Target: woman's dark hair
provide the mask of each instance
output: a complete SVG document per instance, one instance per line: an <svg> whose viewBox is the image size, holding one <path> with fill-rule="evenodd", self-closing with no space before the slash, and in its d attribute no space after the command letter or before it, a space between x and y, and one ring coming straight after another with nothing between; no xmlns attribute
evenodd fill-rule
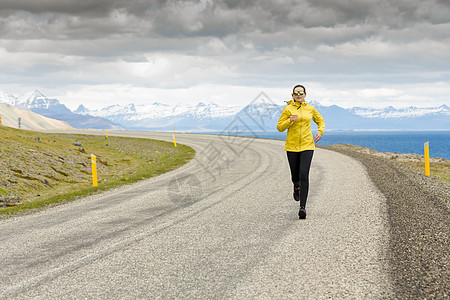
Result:
<svg viewBox="0 0 450 300"><path fill-rule="evenodd" d="M296 85L293 89L293 93L297 87L299 87L303 88L305 95L306 93L306 88L302 85Z"/></svg>

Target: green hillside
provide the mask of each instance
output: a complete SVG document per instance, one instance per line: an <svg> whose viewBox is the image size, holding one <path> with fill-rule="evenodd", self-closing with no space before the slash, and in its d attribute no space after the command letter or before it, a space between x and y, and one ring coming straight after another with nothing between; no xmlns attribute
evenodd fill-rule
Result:
<svg viewBox="0 0 450 300"><path fill-rule="evenodd" d="M84 196L134 182L161 174L174 169L186 163L195 156L194 149L178 143L176 148L172 143L148 139L113 137L67 134L51 134L21 130L0 126L0 215L16 213L20 211L41 207L59 202L68 201ZM92 187L92 177L91 154L97 156L98 187Z"/></svg>

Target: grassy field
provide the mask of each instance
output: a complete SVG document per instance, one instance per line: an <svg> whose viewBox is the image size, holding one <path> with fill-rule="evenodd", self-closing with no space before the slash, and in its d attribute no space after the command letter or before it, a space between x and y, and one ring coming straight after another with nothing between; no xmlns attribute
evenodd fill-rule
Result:
<svg viewBox="0 0 450 300"><path fill-rule="evenodd" d="M380 157L391 160L396 161L403 164L414 167L421 170L425 175L425 166L424 159L423 155L414 154L396 153L381 152L365 147L355 145L343 144L336 144L327 146L323 148L336 149L340 149L354 151ZM448 160L441 158L430 158L430 173L446 181L450 181L450 163Z"/></svg>
<svg viewBox="0 0 450 300"><path fill-rule="evenodd" d="M66 201L70 201L75 199L158 175L174 169L186 163L195 156L194 149L178 143L176 149L172 143L147 139L112 137L68 134L50 134L21 130L0 126L0 215L13 214L26 210L34 209ZM98 187L92 187L92 181L91 153L97 156Z"/></svg>
<svg viewBox="0 0 450 300"><path fill-rule="evenodd" d="M430 173L439 177L445 180L450 181L450 164L448 163L434 162L430 164ZM401 163L420 169L425 175L425 167L424 162L417 162L401 161Z"/></svg>

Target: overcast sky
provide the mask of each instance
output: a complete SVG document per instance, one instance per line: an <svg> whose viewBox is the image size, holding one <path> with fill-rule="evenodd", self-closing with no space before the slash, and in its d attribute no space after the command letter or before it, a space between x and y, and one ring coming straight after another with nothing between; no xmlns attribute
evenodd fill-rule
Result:
<svg viewBox="0 0 450 300"><path fill-rule="evenodd" d="M450 0L195 0L190 1L136 0L0 0L0 90L19 96L36 89L51 97L57 98L72 109L82 104L90 108L98 108L111 104L142 104L157 101L170 104L181 103L213 102L224 105L244 105L250 102L262 91L279 104L290 99L293 85L300 83L307 86L307 99L317 101L324 105L384 107L390 105L397 107L413 106L424 107L450 104Z"/></svg>

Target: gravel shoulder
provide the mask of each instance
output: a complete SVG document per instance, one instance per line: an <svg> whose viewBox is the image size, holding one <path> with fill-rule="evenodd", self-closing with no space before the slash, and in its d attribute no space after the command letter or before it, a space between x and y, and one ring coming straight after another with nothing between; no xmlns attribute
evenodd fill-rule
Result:
<svg viewBox="0 0 450 300"><path fill-rule="evenodd" d="M376 186L386 196L390 241L389 250L390 270L394 292L397 298L408 299L429 299L436 298L441 299L449 297L449 280L450 276L448 266L450 260L449 241L450 228L449 223L450 199L449 194L450 182L435 176L427 177L418 169L381 157L359 152L356 148L349 145L331 145L323 148L339 152L354 158L362 163Z"/></svg>

